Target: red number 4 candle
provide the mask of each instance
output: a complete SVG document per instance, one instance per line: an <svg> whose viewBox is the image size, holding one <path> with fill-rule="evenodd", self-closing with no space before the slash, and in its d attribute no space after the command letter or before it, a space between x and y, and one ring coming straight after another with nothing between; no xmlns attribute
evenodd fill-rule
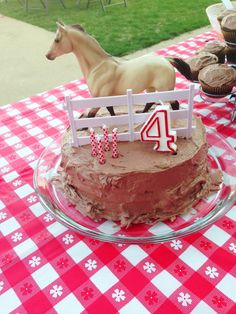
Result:
<svg viewBox="0 0 236 314"><path fill-rule="evenodd" d="M158 107L151 115L142 128L140 132L141 140L143 142L156 142L155 147L154 145L154 150L159 151L166 152L170 152L174 153L178 149L175 143L177 138L176 131L171 130L170 117L169 106L163 105Z"/></svg>

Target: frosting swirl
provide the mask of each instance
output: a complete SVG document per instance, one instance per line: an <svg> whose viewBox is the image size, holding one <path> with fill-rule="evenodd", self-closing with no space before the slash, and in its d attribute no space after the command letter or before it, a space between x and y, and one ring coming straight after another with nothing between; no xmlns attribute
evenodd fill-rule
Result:
<svg viewBox="0 0 236 314"><path fill-rule="evenodd" d="M208 65L214 64L218 62L218 57L215 55L211 53L207 52L201 52L193 56L186 60L186 61L189 65L192 71L198 71L207 66Z"/></svg>
<svg viewBox="0 0 236 314"><path fill-rule="evenodd" d="M236 70L231 67L227 65L218 64L214 64L206 67L201 70L200 69L199 76L198 75L199 81L200 81L207 85L212 87L216 87L225 85L232 86L236 86Z"/></svg>
<svg viewBox="0 0 236 314"><path fill-rule="evenodd" d="M228 31L235 31L236 29L236 13L232 14L230 14L224 17L221 23L221 26L223 30Z"/></svg>
<svg viewBox="0 0 236 314"><path fill-rule="evenodd" d="M200 52L208 52L214 54L214 53L218 53L224 51L224 50L226 46L224 43L218 40L212 40L214 41L209 41L205 44L206 45L197 51Z"/></svg>

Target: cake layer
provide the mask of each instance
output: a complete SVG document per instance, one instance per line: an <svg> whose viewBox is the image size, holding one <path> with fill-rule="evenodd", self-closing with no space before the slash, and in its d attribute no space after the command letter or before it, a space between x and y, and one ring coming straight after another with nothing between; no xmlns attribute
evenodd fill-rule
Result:
<svg viewBox="0 0 236 314"><path fill-rule="evenodd" d="M119 158L113 159L110 152L105 152L106 164L101 166L96 157L92 157L90 145L74 148L68 142L68 134L65 135L62 147L62 159L58 179L63 190L67 196L76 206L79 211L93 219L103 218L120 222L122 226L126 227L133 223L150 222L172 218L188 209L197 201L209 193L211 184L211 176L208 168L207 153L208 149L206 138L205 129L200 119L196 119L196 129L191 139L177 139L178 150L176 155L153 151L153 143L145 143L139 142L118 142Z"/></svg>

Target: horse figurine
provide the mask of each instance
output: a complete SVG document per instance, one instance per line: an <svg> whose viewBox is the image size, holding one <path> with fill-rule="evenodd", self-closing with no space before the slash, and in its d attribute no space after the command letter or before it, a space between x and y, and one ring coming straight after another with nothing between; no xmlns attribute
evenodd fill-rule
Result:
<svg viewBox="0 0 236 314"><path fill-rule="evenodd" d="M189 80L191 80L191 71L189 65L182 60L178 58L165 57L153 55L146 55L129 60L119 59L107 53L102 48L95 38L86 33L82 26L78 25L66 25L62 22L57 22L57 30L55 39L46 55L47 59L52 60L62 55L70 52L74 53L80 65L83 74L85 78L92 97L110 96L126 94L127 89L132 89L134 93L139 93L144 91L148 92L173 90L175 87L176 75L174 67ZM99 108L92 108L87 115L94 118ZM178 109L179 104L176 100L171 103L173 109ZM143 111L146 112L150 109L153 103L147 103ZM115 115L113 107L107 107L110 114Z"/></svg>

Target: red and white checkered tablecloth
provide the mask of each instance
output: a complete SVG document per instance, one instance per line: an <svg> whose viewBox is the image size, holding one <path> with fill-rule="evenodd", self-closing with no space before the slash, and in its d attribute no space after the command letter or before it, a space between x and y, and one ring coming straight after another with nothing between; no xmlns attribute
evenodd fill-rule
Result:
<svg viewBox="0 0 236 314"><path fill-rule="evenodd" d="M135 245L127 245L103 243L80 235L68 229L53 219L40 204L33 187L32 178L37 159L47 145L64 131L68 123L67 116L61 107L65 95L89 97L85 80L71 82L65 85L1 108L0 143L0 226L1 233L0 244L0 313L58 313L62 314L85 313L125 313L129 314L162 313L192 313L196 314L221 313L236 313L236 205L214 224L207 228L190 236L161 244ZM229 120L234 105L227 103L207 104L197 95L195 99L195 112L201 115L205 124L213 126L234 148L236 145L236 122L224 127ZM206 41L214 38L214 32L201 35L161 50L160 54L187 58ZM224 150L218 148L218 154L224 154L225 161L236 165L236 160ZM186 87L189 83L178 73L177 88ZM231 175L236 176L236 172Z"/></svg>

